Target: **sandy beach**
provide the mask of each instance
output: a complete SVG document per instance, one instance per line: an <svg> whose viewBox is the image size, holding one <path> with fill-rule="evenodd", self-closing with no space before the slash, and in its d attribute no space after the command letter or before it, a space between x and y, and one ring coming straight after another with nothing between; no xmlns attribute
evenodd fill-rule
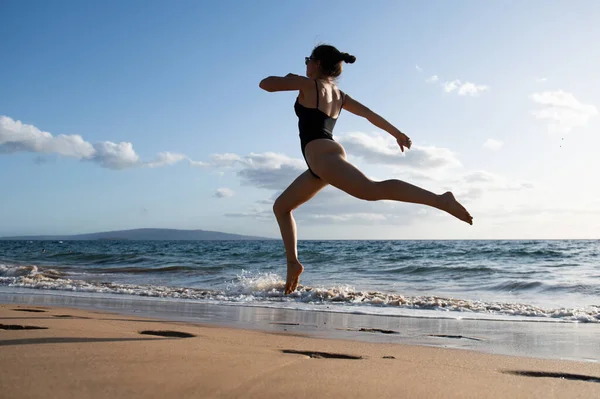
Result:
<svg viewBox="0 0 600 399"><path fill-rule="evenodd" d="M293 397L493 398L591 398L600 396L600 364L592 363L493 355L464 350L317 338L289 332L267 332L126 316L110 313L67 308L10 304L2 304L0 308L0 369L0 390L5 398L27 398L56 397L67 398L196 397L219 398L254 397L270 398Z"/></svg>

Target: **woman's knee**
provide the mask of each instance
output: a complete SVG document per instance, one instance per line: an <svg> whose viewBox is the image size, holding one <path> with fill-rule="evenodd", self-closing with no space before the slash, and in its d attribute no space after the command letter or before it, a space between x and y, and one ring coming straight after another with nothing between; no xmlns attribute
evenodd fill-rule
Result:
<svg viewBox="0 0 600 399"><path fill-rule="evenodd" d="M282 215L291 212L292 208L290 210L288 205L287 207L281 195L275 201L272 208L275 215Z"/></svg>

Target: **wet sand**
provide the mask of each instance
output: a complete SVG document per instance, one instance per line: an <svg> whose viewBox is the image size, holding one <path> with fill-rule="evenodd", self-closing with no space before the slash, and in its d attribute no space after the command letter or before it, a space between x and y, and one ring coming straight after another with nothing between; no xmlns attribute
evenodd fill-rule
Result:
<svg viewBox="0 0 600 399"><path fill-rule="evenodd" d="M0 393L7 398L75 397L80 398L183 397L231 398L240 397L327 397L460 398L554 398L597 397L600 393L600 367L599 363L495 355L460 349L437 348L391 343L319 338L289 331L263 331L172 321L79 309L7 303L0 305Z"/></svg>

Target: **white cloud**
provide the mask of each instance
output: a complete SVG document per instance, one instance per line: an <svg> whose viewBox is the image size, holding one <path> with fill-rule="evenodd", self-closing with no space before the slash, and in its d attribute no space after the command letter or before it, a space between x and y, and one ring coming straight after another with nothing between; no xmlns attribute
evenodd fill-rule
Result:
<svg viewBox="0 0 600 399"><path fill-rule="evenodd" d="M391 201L370 202L357 199L333 187L327 187L295 212L296 218L310 224L317 225L334 221L351 225L365 225L377 222L389 225L406 225L412 223L414 218L423 216L423 207ZM267 152L260 154L252 153L246 156L234 154L216 154L211 156L212 166L219 168L238 168L236 173L242 184L273 191L272 199L255 202L256 206L247 212L227 213L226 217L247 218L273 221L272 205L277 196L300 174L306 171L307 167L303 160L280 154ZM445 171L460 166L460 162L450 150L444 148L428 147L414 147L403 155L393 137L380 134L349 133L337 136L337 140L343 144L350 155L359 157L368 162L382 164L389 167L403 166L405 170L403 178L415 175L430 181L434 180L421 171Z"/></svg>
<svg viewBox="0 0 600 399"><path fill-rule="evenodd" d="M547 78L543 77L543 78L536 79L536 83L543 83L547 81Z"/></svg>
<svg viewBox="0 0 600 399"><path fill-rule="evenodd" d="M541 206L522 205L504 206L491 209L485 213L487 217L506 219L512 216L518 216L522 222L522 217L533 217L541 215L550 215L554 217L560 214L565 214L571 217L575 215L595 215L600 214L600 207L587 205L582 205L578 207L574 206L557 206L553 205Z"/></svg>
<svg viewBox="0 0 600 399"><path fill-rule="evenodd" d="M260 168L264 168L277 169L288 166L295 168L304 169L306 168L304 163L301 159L292 158L286 155L269 152L259 154L251 153L240 161L242 163L249 167L257 169Z"/></svg>
<svg viewBox="0 0 600 399"><path fill-rule="evenodd" d="M465 173L452 183L455 187L457 192L465 192L460 197L472 199L478 198L486 192L503 192L527 190L535 188L533 183L525 181L519 181L508 179L502 176L483 170L478 170Z"/></svg>
<svg viewBox="0 0 600 399"><path fill-rule="evenodd" d="M384 201L370 202L357 199L333 187L328 186L309 201L294 211L294 216L296 220L304 224L317 225L328 224L332 222L343 223L349 225L368 225L376 223L390 225L407 225L413 222L415 218L424 215L422 206L410 204L405 204L393 201ZM266 207L253 207L248 212L227 213L226 217L247 218L272 222L275 220L272 210L272 204L280 193L275 193L270 201L261 201Z"/></svg>
<svg viewBox="0 0 600 399"><path fill-rule="evenodd" d="M547 120L550 131L565 133L570 131L575 128L586 126L591 119L599 114L598 110L594 105L581 103L570 93L559 90L560 91L533 93L530 97L534 102L543 108L532 111L532 115L538 119Z"/></svg>
<svg viewBox="0 0 600 399"><path fill-rule="evenodd" d="M416 71L420 73L424 71L423 70L419 65L415 65L415 69L418 70Z"/></svg>
<svg viewBox="0 0 600 399"><path fill-rule="evenodd" d="M360 132L355 132L338 136L338 141L343 144L349 155L360 157L369 163L376 164L401 165L422 168L435 168L459 166L460 162L452 151L446 148L417 146L413 145L411 149L402 153L396 141L390 136L377 133L371 135Z"/></svg>
<svg viewBox="0 0 600 399"><path fill-rule="evenodd" d="M297 177L307 169L306 165L302 160L289 157L285 155L268 152L263 154L256 154L252 153L239 161L244 167L238 172L238 176L242 179L242 183L260 188L273 189L282 189L286 187Z"/></svg>
<svg viewBox="0 0 600 399"><path fill-rule="evenodd" d="M115 143L107 141L97 143L93 145L78 135L62 135L54 136L47 132L42 131L32 125L24 124L20 121L16 121L6 116L0 116L0 152L6 153L23 152L31 152L43 154L56 154L68 157L96 162L104 167L112 169L121 169L139 164L139 158L133 149L132 144L127 142Z"/></svg>
<svg viewBox="0 0 600 399"><path fill-rule="evenodd" d="M489 87L485 85L480 85L469 82L465 82L467 83L462 84L459 89L458 92L459 95L468 95L475 96L479 94L481 92L486 91L490 88Z"/></svg>
<svg viewBox="0 0 600 399"><path fill-rule="evenodd" d="M0 147L4 153L21 152L31 152L45 154L55 153L64 156L76 158L90 158L95 152L94 147L89 143L83 140L81 136L77 135L62 135L54 136L47 132L41 131L33 125L24 124L20 121L16 121L6 116L0 116Z"/></svg>
<svg viewBox="0 0 600 399"><path fill-rule="evenodd" d="M300 159L292 158L285 155L271 152L259 154L253 153L243 157L236 154L229 153L219 154L213 154L209 165L213 167L222 168L238 167L237 175L241 180L243 184L266 189L279 190L285 188L297 177L307 169L306 164Z"/></svg>
<svg viewBox="0 0 600 399"><path fill-rule="evenodd" d="M388 224L407 225L427 217L440 215L439 211L424 206L391 201L381 201L369 202L356 199L341 191L328 186L314 198L296 210L297 219L307 221L314 224L324 223L328 221L325 216L319 217L313 215L330 215L330 219L350 224L363 225L375 220L379 224ZM446 175L433 179L429 179L423 187L434 192L441 193L448 190L454 192L458 200L465 203L478 199L486 194L496 197L501 193L505 193L529 190L535 187L531 182L510 179L484 170L477 170L457 174L457 171L446 171ZM414 183L413 177L404 176L400 179Z"/></svg>
<svg viewBox="0 0 600 399"><path fill-rule="evenodd" d="M439 77L436 75L432 75L432 76L426 79L426 82L430 83L434 83L438 81L439 81Z"/></svg>
<svg viewBox="0 0 600 399"><path fill-rule="evenodd" d="M423 181L427 182L435 180L433 176L429 173L424 173L420 171L414 169L410 170L402 169L398 170L396 174L400 175L401 179L405 180L407 179L411 181Z"/></svg>
<svg viewBox="0 0 600 399"><path fill-rule="evenodd" d="M273 213L271 209L262 209L257 208L249 210L248 212L243 212L225 213L224 216L234 218L247 218L260 220L267 221L272 221L275 219Z"/></svg>
<svg viewBox="0 0 600 399"><path fill-rule="evenodd" d="M415 217L423 217L423 207L412 204L405 204L393 201L382 201L370 202L357 199L333 187L329 186L317 194L317 196L294 212L296 219L314 225L320 225L334 221L350 225L368 225L376 222L388 225L407 225L413 222ZM233 166L239 168L237 175L243 184L272 191L271 199L255 202L256 206L245 212L227 213L226 217L245 218L272 221L274 217L271 208L274 200L298 175L308 169L303 160L292 158L282 154L270 153L256 154L252 153L246 156L230 154L226 157L219 154L210 157L222 168ZM389 167L401 165L435 171L440 170L447 171L449 167L459 166L460 162L450 150L435 147L413 148L403 155L392 138L380 134L368 135L361 133L338 135L338 141L342 142L350 155L356 155L370 162L384 164ZM414 172L431 181L431 178L414 169L407 169L406 173ZM222 162L224 158L231 159L231 163Z"/></svg>
<svg viewBox="0 0 600 399"><path fill-rule="evenodd" d="M214 195L215 197L220 198L226 198L231 197L235 194L234 191L228 188L221 188L217 189Z"/></svg>
<svg viewBox="0 0 600 399"><path fill-rule="evenodd" d="M487 139L485 143L484 142L483 147L492 150L498 150L503 146L503 142L493 139L489 138L491 139Z"/></svg>
<svg viewBox="0 0 600 399"><path fill-rule="evenodd" d="M458 80L453 80L455 81L444 82L442 85L445 91L449 93L453 91L459 87L460 83L460 81Z"/></svg>
<svg viewBox="0 0 600 399"><path fill-rule="evenodd" d="M322 222L350 222L354 224L368 224L371 222L385 222L387 219L386 215L379 213L362 213L340 214L335 214L328 213L324 214L311 214L307 215L302 219L307 220L311 220Z"/></svg>
<svg viewBox="0 0 600 399"><path fill-rule="evenodd" d="M95 152L91 155L92 156L85 158L98 163L102 166L110 169L114 169L118 170L139 165L140 161L139 157L135 152L131 143L127 142L115 143L106 141L94 144Z"/></svg>
<svg viewBox="0 0 600 399"><path fill-rule="evenodd" d="M534 187L531 183L511 180L486 171L463 171L456 155L450 149L433 147L414 147L403 154L392 137L382 134L368 134L358 132L338 135L336 140L344 145L349 156L356 157L362 161L382 165L391 177L401 173L400 179L411 182L420 181L424 182L424 188L440 193L449 190L453 191L461 202L468 202L479 198L487 193L493 193L525 190ZM325 225L332 222L360 226L376 223L383 225L410 225L416 220L438 215L439 211L415 204L406 204L394 201L361 201L329 185L308 202L299 207L294 213L297 220L310 225ZM271 191L270 200L253 201L253 208L246 211L225 214L227 217L244 218L273 222L272 204L277 197L298 175L306 170L306 165L303 160L276 153L252 153L246 156L218 154L212 156L213 166L219 168L233 167L242 184Z"/></svg>
<svg viewBox="0 0 600 399"><path fill-rule="evenodd" d="M478 171L470 172L462 176L462 180L468 183L489 183L498 180L497 175L491 173L486 171Z"/></svg>
<svg viewBox="0 0 600 399"><path fill-rule="evenodd" d="M206 166L203 162L193 161L183 154L167 152L160 152L154 161L143 163L134 149L132 143L128 142L117 143L105 141L92 144L86 141L79 135L61 135L54 136L50 133L43 131L32 125L23 123L6 116L0 116L0 154L20 152L29 152L41 154L55 154L85 161L95 162L103 167L116 170L140 166L157 167L171 165L186 159L194 166ZM40 163L39 156L35 158L35 163Z"/></svg>
<svg viewBox="0 0 600 399"><path fill-rule="evenodd" d="M456 90L458 95L463 96L467 95L472 96L476 96L480 93L489 90L489 86L485 85L476 84L471 82L467 82L463 83L457 79L456 80L444 82L442 85L444 91L450 93Z"/></svg>
<svg viewBox="0 0 600 399"><path fill-rule="evenodd" d="M159 153L154 161L148 162L145 165L152 168L155 167L159 167L172 165L188 158L186 155L178 153L164 152ZM192 163L196 163L196 161L191 161Z"/></svg>
<svg viewBox="0 0 600 399"><path fill-rule="evenodd" d="M190 159L188 159L189 162L191 166L198 167L206 167L210 166L210 164L202 161L194 161Z"/></svg>
<svg viewBox="0 0 600 399"><path fill-rule="evenodd" d="M210 163L212 166L223 167L229 167L233 166L238 162L242 160L240 156L230 153L225 153L221 154L212 154Z"/></svg>

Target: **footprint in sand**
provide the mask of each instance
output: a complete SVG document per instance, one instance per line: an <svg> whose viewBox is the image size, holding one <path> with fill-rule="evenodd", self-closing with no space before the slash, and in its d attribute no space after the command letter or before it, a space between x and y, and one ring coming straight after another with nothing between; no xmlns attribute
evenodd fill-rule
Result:
<svg viewBox="0 0 600 399"><path fill-rule="evenodd" d="M10 325L0 324L0 329L5 330L30 330L45 329L49 329L46 327L31 326L21 325Z"/></svg>
<svg viewBox="0 0 600 399"><path fill-rule="evenodd" d="M455 335L435 334L429 334L428 336L439 338L443 338L460 339L464 339L478 341L483 341L482 339L459 335Z"/></svg>
<svg viewBox="0 0 600 399"><path fill-rule="evenodd" d="M565 373L555 372L531 371L514 371L508 370L506 371L502 371L503 373L508 374L530 377L553 378L591 382L600 383L600 377L589 376L585 375Z"/></svg>
<svg viewBox="0 0 600 399"><path fill-rule="evenodd" d="M69 315L63 314L59 314L61 315L52 315L52 317L58 318L62 318L79 319L89 319L88 317L78 316Z"/></svg>
<svg viewBox="0 0 600 399"><path fill-rule="evenodd" d="M363 359L363 357L359 356L332 353L324 352L311 351L307 351L291 350L287 349L282 351L283 353L290 354L294 354L307 356L311 358L339 359L356 360Z"/></svg>
<svg viewBox="0 0 600 399"><path fill-rule="evenodd" d="M143 330L145 331L140 331L139 334L146 335L151 335L165 337L187 338L195 337L195 335L193 334L183 332L166 330L157 331L149 330Z"/></svg>
<svg viewBox="0 0 600 399"><path fill-rule="evenodd" d="M382 329L374 328L361 328L357 331L364 332L380 333L385 334L399 334L399 332L398 331Z"/></svg>

